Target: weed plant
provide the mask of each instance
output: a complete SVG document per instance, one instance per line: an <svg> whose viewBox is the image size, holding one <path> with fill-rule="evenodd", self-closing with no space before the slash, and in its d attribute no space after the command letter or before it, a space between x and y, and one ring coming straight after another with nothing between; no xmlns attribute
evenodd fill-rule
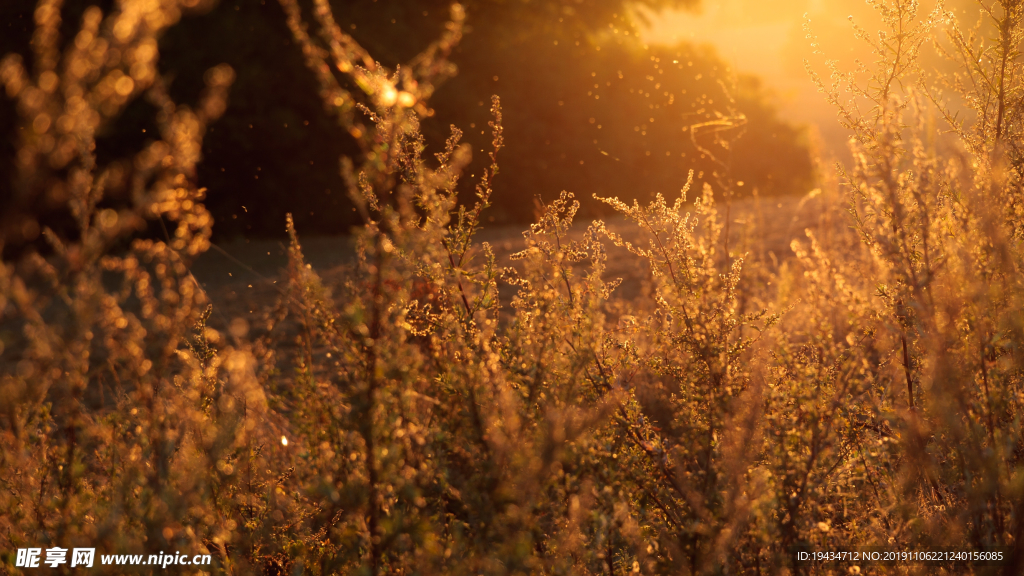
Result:
<svg viewBox="0 0 1024 576"><path fill-rule="evenodd" d="M885 25L877 35L853 28L876 52L875 66L815 79L852 134L853 163L823 174L819 205L837 225L793 242L794 258L772 263L731 250L720 219L712 186L642 205L601 198L632 226L628 235L600 222L574 227L578 202L568 192L544 208L509 263L500 263L488 243L476 241L504 142L500 101L492 100L490 167L479 176L474 206L459 204L456 187L472 155L454 126L445 148L428 158L419 128L435 86L456 71L445 58L462 35L464 14L456 4L444 35L405 67L383 68L335 23L328 1L279 0L327 107L363 148L359 163L341 163L352 201L365 223L353 233L357 256L340 283L328 283L306 262L292 222L287 288L259 314L213 329L206 297L187 268L207 246L212 225L193 177L204 129L224 109L230 69L211 69L208 93L194 110L169 101L156 68L156 39L193 0L122 0L109 16L91 8L62 54L58 47L59 1L42 0L36 13L33 73L8 56L0 74L21 115L17 191L46 198L74 216L74 229L43 232L46 240L0 267L0 534L3 568L14 573L14 548L94 546L104 553L214 553L213 572L283 574L616 574L983 573L1024 571L1023 393L1021 83L1022 1L985 3L979 27L966 29L941 8L924 16L911 0L872 0ZM848 549L854 545L913 551L941 545L971 551L1007 547L1004 565L810 564L798 562L796 550ZM97 166L94 135L135 97L152 101L162 131L133 158ZM636 301L618 300L605 264L614 250L646 263L650 276ZM956 74L930 75L917 61L929 43L958 64Z"/></svg>

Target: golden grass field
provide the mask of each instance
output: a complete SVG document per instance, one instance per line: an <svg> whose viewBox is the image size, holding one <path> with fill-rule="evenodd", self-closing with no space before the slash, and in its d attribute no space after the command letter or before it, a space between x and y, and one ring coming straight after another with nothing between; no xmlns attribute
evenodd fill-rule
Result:
<svg viewBox="0 0 1024 576"><path fill-rule="evenodd" d="M46 549L56 574L72 570L56 561L69 548L95 548L99 555L211 556L212 564L181 569L194 574L280 575L991 574L1024 574L1024 55L1024 0L978 5L979 20L909 0L872 0L879 31L851 28L874 58L851 71L832 61L810 76L850 137L849 161L817 168L816 188L795 196L739 197L745 186L727 160L748 120L734 109L707 115L690 134L710 169L679 184L686 198L656 195L647 202L595 199L611 216L591 223L574 194L545 195L528 227L487 226L508 131L500 94L491 98L482 168L456 126L442 147L428 147L420 127L436 87L456 72L449 59L467 29L467 6L453 3L435 41L401 68L382 65L340 24L330 3L278 0L283 20L327 110L361 150L340 160L351 210L363 223L336 237L308 237L286 217L287 242L247 239L214 244L209 191L196 179L207 132L225 112L236 71L223 63L207 71L197 104L176 103L157 65L160 34L202 3L195 0L121 0L110 13L87 7L65 46L60 0L39 0L30 62L16 54L0 60L0 80L17 106L16 183L20 192L62 206L65 227L18 225L23 242L0 264L0 574L33 574L28 551ZM152 107L155 129L130 156L107 162L97 151L105 129L142 98ZM98 573L151 573L147 566L100 561ZM947 61L945 69L926 67L925 51ZM822 50L809 26L809 53Z"/></svg>

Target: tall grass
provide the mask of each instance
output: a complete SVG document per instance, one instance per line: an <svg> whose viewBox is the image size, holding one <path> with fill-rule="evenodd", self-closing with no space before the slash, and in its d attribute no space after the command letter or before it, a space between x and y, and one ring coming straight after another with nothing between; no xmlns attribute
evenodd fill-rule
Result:
<svg viewBox="0 0 1024 576"><path fill-rule="evenodd" d="M202 203L205 190L197 187L193 176L205 127L222 113L233 70L222 66L208 71L206 92L195 109L172 102L156 69L158 35L197 2L123 2L107 17L94 7L85 11L78 33L60 50L61 2L46 0L37 6L31 73L15 55L2 60L0 73L8 95L16 99L20 118L15 195L63 212L70 224L62 229L43 228L43 240L0 268L0 330L4 351L0 361L3 478L0 503L5 565L13 565L13 548L92 545L113 552L159 551L173 545L187 550L229 540L237 521L229 519L235 488L231 471L266 400L243 350L226 347L211 355L202 325L205 296L188 272L188 262L208 247L212 221ZM159 132L134 156L98 166L96 152L97 135L134 99L145 96L155 109ZM22 229L39 231L35 219L28 219ZM159 239L138 232L159 229Z"/></svg>
<svg viewBox="0 0 1024 576"><path fill-rule="evenodd" d="M406 66L390 71L373 60L335 21L325 0L306 13L295 0L281 0L292 32L320 83L324 104L362 145L360 164L342 162L351 200L365 222L354 234L357 257L340 283L328 283L304 260L298 231L292 226L287 288L253 321L226 321L226 333L210 328L206 297L187 271L190 260L207 247L211 224L193 177L203 130L223 109L231 71L220 66L208 74L209 92L195 111L169 101L154 67L156 37L193 3L124 1L106 18L92 8L62 55L58 49L59 3L43 0L38 10L33 74L9 56L0 71L21 115L17 190L47 195L74 215L75 228L55 232L0 268L0 447L0 538L5 569L13 571L13 548L94 545L103 552L212 551L217 572L283 574L632 574L919 572L927 565L801 564L795 551L877 546L900 551L942 546L971 551L1008 547L1005 564L943 566L949 573L1020 572L1023 566L1022 369L1021 44L1024 2L1009 0L983 6L980 28L968 31L942 10L921 17L916 1L875 1L885 29L876 36L854 29L877 53L875 66L817 81L853 135L854 163L823 174L821 205L841 225L793 242L794 257L777 264L731 250L710 188L641 206L603 198L632 228L572 225L579 204L569 192L544 208L511 261L501 264L488 243L476 241L503 145L501 102L492 101L490 167L479 176L475 206L459 205L456 187L472 154L455 126L445 148L428 157L418 128L436 84L456 71L446 58L461 37L464 14L456 4L444 36ZM155 104L162 133L131 160L96 166L95 132L141 94ZM622 301L605 267L613 250L646 263L650 276L636 301ZM929 42L959 65L957 73L935 78L918 63Z"/></svg>

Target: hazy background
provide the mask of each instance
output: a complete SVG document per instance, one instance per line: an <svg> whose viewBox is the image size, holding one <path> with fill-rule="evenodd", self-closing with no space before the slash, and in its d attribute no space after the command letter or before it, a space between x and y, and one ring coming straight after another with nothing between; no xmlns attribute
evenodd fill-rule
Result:
<svg viewBox="0 0 1024 576"><path fill-rule="evenodd" d="M879 29L880 22L872 6L861 0L718 0L705 2L686 10L672 9L657 12L647 9L639 9L646 22L641 38L652 44L672 45L682 41L713 47L722 59L741 72L755 74L764 79L782 118L793 123L810 127L819 136L825 152L840 157L846 156L848 134L838 123L834 109L817 90L805 68L805 60L827 81L828 74L824 58L836 60L844 71L854 69L857 60L870 64L873 59L869 46L854 37L850 17L864 29L872 31ZM952 10L966 26L974 25L979 16L978 4L971 0L951 0L944 2L946 10ZM942 69L946 65L929 46L921 53L928 68ZM822 54L813 54L805 23L817 39ZM936 6L934 1L921 2L921 17L925 16Z"/></svg>
<svg viewBox="0 0 1024 576"><path fill-rule="evenodd" d="M824 57L812 55L803 25L806 13L826 55L851 69L855 58L871 60L862 43L855 40L847 17L852 14L869 31L878 28L870 6L860 0L705 0L466 0L467 34L451 57L460 74L440 87L432 101L436 114L423 122L429 155L438 150L454 125L462 129L476 156L464 183L464 200L472 202L473 178L486 160L489 97L499 94L505 111L505 143L488 223L518 225L532 220L538 203L556 198L561 190L573 191L583 204L581 216L602 216L604 206L591 198L594 194L647 201L656 193L676 195L691 168L700 182L732 182L735 195L799 195L814 187L813 159L817 145L828 155L843 158L847 136L803 69L806 58L825 76ZM360 154L352 139L319 101L316 85L286 27L283 13L275 0L223 0L207 13L186 17L160 40L160 67L177 102L195 102L205 69L226 61L238 72L227 112L207 134L197 181L209 189L207 204L216 219L215 239L282 236L285 213L294 213L298 228L308 234L345 234L357 221L338 172L338 158ZM441 33L448 13L448 0L350 0L332 2L338 20L375 57L388 66L406 62ZM17 115L10 101L0 96L0 226L38 215L41 226L65 227L71 220L61 207L36 206L40 199L20 188L11 166L17 135ZM143 148L154 110L141 98L113 125L106 127L97 146L100 162L115 161ZM0 4L0 53L17 52L29 61L34 0L6 0ZM727 151L703 131L695 148L689 127L722 116L746 117L745 125L718 133L733 142ZM108 11L113 0L66 0L64 11L64 39L76 32L83 9L93 3ZM7 238L5 252L38 238ZM970 1L957 0L957 10L969 16ZM704 156L712 150L720 162Z"/></svg>

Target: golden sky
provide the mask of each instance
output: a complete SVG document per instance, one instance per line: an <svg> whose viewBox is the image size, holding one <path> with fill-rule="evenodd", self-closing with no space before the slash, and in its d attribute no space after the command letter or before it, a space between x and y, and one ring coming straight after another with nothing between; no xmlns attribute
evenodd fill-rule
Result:
<svg viewBox="0 0 1024 576"><path fill-rule="evenodd" d="M791 121L816 126L828 147L841 146L846 137L836 122L835 112L817 91L805 70L804 60L809 59L820 74L827 79L823 56L813 56L804 26L806 17L826 56L839 62L843 69L853 69L856 58L869 63L873 59L865 44L854 38L849 19L851 15L863 29L877 30L879 22L872 9L864 0L705 0L697 11L669 11L659 14L647 13L651 25L641 34L646 42L670 44L682 41L713 45L721 57L741 73L752 73L762 77L777 96L782 115ZM970 6L970 0L954 0L945 4L957 6L957 12L967 15L963 6ZM934 4L926 1L922 3L921 16L925 17Z"/></svg>

